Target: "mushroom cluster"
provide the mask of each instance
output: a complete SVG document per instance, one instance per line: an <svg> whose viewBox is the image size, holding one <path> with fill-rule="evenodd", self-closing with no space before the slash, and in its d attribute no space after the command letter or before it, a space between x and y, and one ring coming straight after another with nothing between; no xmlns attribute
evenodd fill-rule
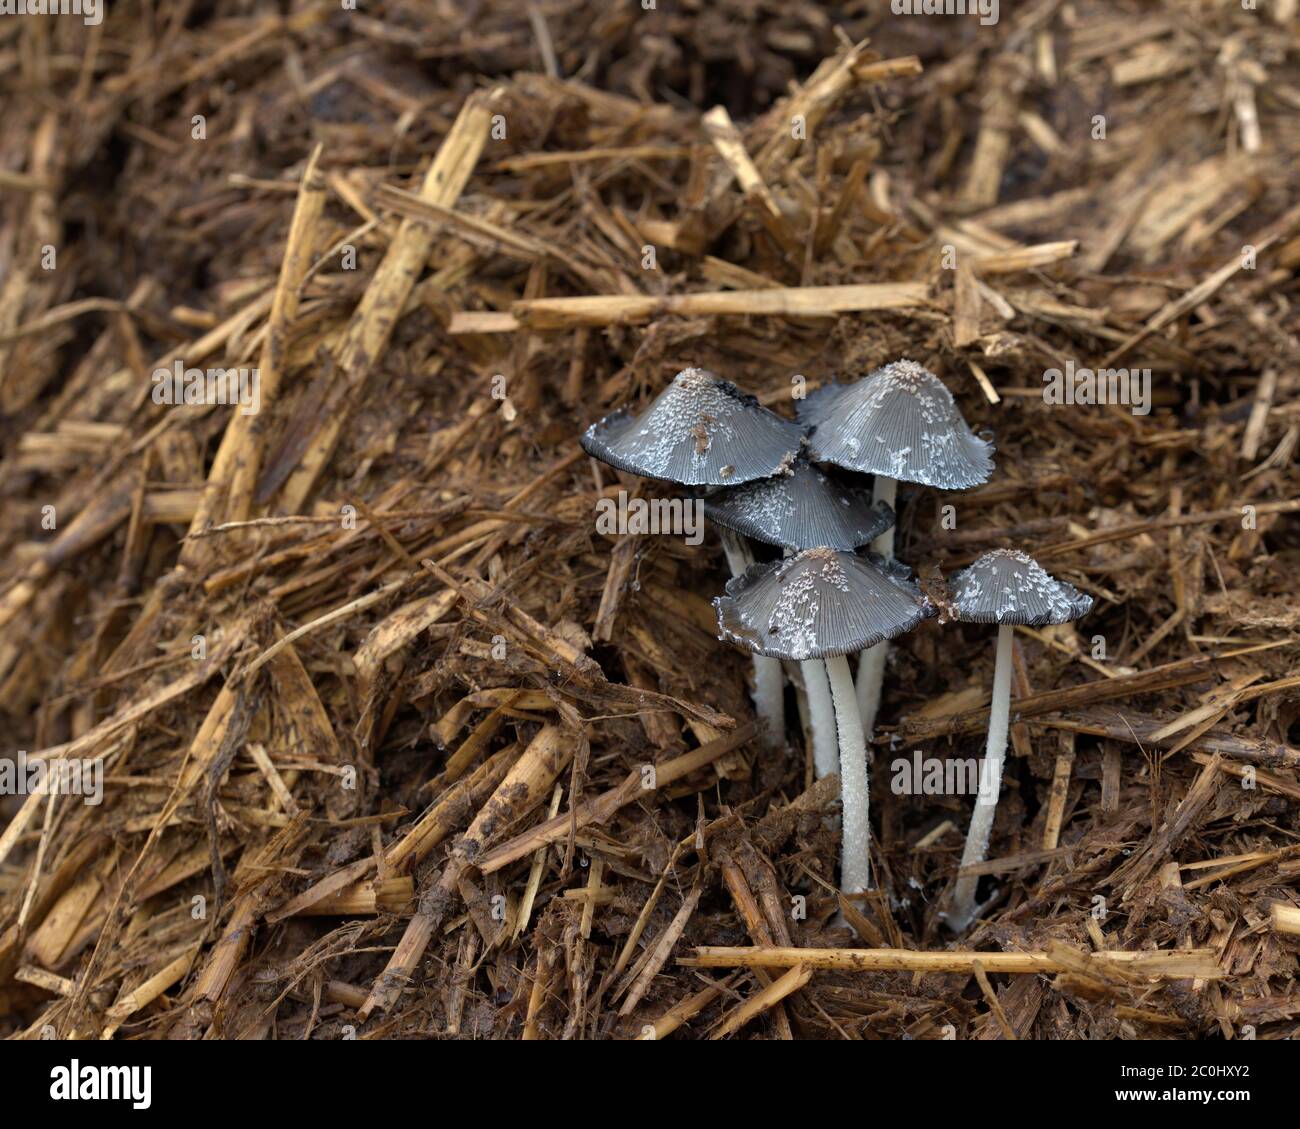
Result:
<svg viewBox="0 0 1300 1129"><path fill-rule="evenodd" d="M972 433L948 389L935 375L913 361L900 359L851 384L829 384L796 405L797 423L778 416L728 382L700 369L685 369L640 415L619 411L588 428L581 442L587 453L621 470L703 492L704 513L718 528L733 578L715 601L720 638L752 653L755 708L770 746L784 745L783 662L790 663L818 776L840 773L843 823L840 887L849 896L870 889L867 746L879 706L887 643L939 611L918 588L908 568L893 559L894 508L899 480L945 490L968 489L988 481L993 469L991 442ZM984 859L1000 785L1009 716L1011 625L1067 622L1088 612L1092 600L1051 577L1023 553L999 549L954 576L945 619L998 624L997 661L984 771L961 865L966 869ZM974 917L975 879L960 877L946 919L956 929ZM784 556L758 564L751 542L780 549ZM860 652L856 685L845 656ZM870 496L866 490L864 475L874 476Z"/></svg>

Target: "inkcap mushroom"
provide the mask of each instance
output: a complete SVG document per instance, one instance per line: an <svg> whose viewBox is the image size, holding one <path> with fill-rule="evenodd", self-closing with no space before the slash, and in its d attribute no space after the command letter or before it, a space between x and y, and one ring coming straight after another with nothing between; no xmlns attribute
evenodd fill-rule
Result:
<svg viewBox="0 0 1300 1129"><path fill-rule="evenodd" d="M943 381L917 362L904 359L883 366L856 383L825 385L795 406L800 422L811 428L808 443L812 460L875 476L873 498L894 507L899 479L945 490L966 489L985 483L993 472L992 444L972 432ZM887 645L885 641L860 657L856 692L867 733L873 731L881 693ZM892 528L873 543L872 550L892 559L894 539Z"/></svg>
<svg viewBox="0 0 1300 1129"><path fill-rule="evenodd" d="M984 861L999 796L1008 734L1013 633L1015 625L1044 625L1065 623L1079 619L1090 611L1094 600L1068 583L1054 578L1026 553L1002 548L986 553L948 580L952 599L945 609L946 617L961 622L998 624L995 668L985 757L979 775L980 784L960 866L971 867ZM953 929L964 929L976 915L975 898L978 876L958 876L947 921Z"/></svg>
<svg viewBox="0 0 1300 1129"><path fill-rule="evenodd" d="M695 367L680 371L669 386L639 415L621 409L590 426L581 439L583 449L590 455L624 471L685 486L728 486L768 477L788 468L801 445L802 428L761 406L756 399L713 374Z"/></svg>
<svg viewBox="0 0 1300 1129"><path fill-rule="evenodd" d="M762 407L756 399L715 375L699 368L687 368L639 415L621 409L590 426L580 439L586 453L620 470L689 487L712 487L738 485L788 470L801 447L803 428ZM784 688L780 663L756 657L753 664L755 707L769 745L784 743ZM754 558L743 538L724 528L721 540L733 575L742 574Z"/></svg>
<svg viewBox="0 0 1300 1129"><path fill-rule="evenodd" d="M907 568L872 555L866 557L822 547L802 551L782 560L754 566L727 584L725 596L715 598L721 639L763 656L798 661L825 659L838 735L843 811L841 889L851 896L869 888L869 793L865 740L852 681L845 655L910 630L935 611L910 578Z"/></svg>

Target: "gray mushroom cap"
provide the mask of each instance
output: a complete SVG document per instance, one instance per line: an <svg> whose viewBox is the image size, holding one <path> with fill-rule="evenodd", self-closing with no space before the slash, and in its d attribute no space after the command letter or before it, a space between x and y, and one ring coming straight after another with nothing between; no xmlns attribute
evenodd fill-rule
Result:
<svg viewBox="0 0 1300 1129"><path fill-rule="evenodd" d="M949 610L953 619L964 622L1027 625L1059 624L1079 619L1091 610L1094 600L1070 584L1052 577L1032 558L1020 551L1001 549L984 554L968 567L954 574L947 582L953 597Z"/></svg>
<svg viewBox="0 0 1300 1129"><path fill-rule="evenodd" d="M813 428L808 442L814 461L829 462L857 472L881 475L943 489L966 489L986 482L993 472L992 444L972 433L945 384L917 362L902 360L883 366L860 381L847 385L829 384L795 405L800 422Z"/></svg>
<svg viewBox="0 0 1300 1129"><path fill-rule="evenodd" d="M806 550L783 560L753 566L727 583L725 595L714 599L722 639L764 656L799 661L849 654L906 632L936 612L909 577L907 567L871 554L863 557L822 547Z"/></svg>
<svg viewBox="0 0 1300 1129"><path fill-rule="evenodd" d="M893 526L896 516L886 503L872 504L870 491L837 482L802 458L796 460L791 472L716 491L705 498L704 511L709 520L758 541L797 550L824 546L849 551L868 543Z"/></svg>
<svg viewBox="0 0 1300 1129"><path fill-rule="evenodd" d="M776 474L789 467L802 442L803 428L762 407L756 399L711 373L695 368L683 370L643 413L615 412L590 427L580 440L586 453L619 469L643 476L690 486L716 486L735 485Z"/></svg>

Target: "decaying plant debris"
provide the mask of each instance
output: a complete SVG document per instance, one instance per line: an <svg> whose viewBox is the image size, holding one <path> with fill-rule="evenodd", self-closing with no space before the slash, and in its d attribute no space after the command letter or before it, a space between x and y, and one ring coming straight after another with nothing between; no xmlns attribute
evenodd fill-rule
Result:
<svg viewBox="0 0 1300 1129"><path fill-rule="evenodd" d="M585 0L304 6L126 3L93 29L71 19L0 21L0 404L3 410L0 690L5 756L103 760L103 804L44 794L5 796L0 840L0 1024L11 1037L252 1038L423 1037L1238 1038L1300 1035L1300 803L1296 278L1300 247L1295 4L1038 2L1004 6L999 24L795 2L615 4ZM642 405L688 363L723 374L789 417L792 394L906 356L942 375L974 428L995 432L998 468L988 485L962 494L901 487L896 551L928 585L994 547L1019 547L1097 601L1085 622L1016 631L1012 744L982 889L1000 893L971 934L953 938L936 918L960 856L970 797L891 792L894 761L980 755L992 657L979 628L931 620L893 646L873 762L876 890L837 923L835 777L813 782L810 752L760 753L740 654L721 646L709 602L727 578L717 540L595 533L595 502L639 485L587 460L577 436L613 408ZM1068 366L1151 368L1152 407L1045 404L1042 374ZM261 410L154 402L151 372L181 367L257 367Z"/></svg>

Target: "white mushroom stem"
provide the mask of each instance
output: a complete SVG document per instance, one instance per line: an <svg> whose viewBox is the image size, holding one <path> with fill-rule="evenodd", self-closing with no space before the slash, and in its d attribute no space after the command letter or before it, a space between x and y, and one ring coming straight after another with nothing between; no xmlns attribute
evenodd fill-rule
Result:
<svg viewBox="0 0 1300 1129"><path fill-rule="evenodd" d="M856 689L858 705L864 733L873 733L881 697L884 671L889 642L885 640L860 653ZM884 502L894 509L897 489L897 479L876 475L873 486L873 502ZM894 554L895 530L892 526L872 542L870 548L886 559L892 559Z"/></svg>
<svg viewBox="0 0 1300 1129"><path fill-rule="evenodd" d="M841 779L842 815L841 891L849 896L870 889L869 839L869 789L865 740L853 682L847 659L843 656L835 656L825 660L837 728Z"/></svg>
<svg viewBox="0 0 1300 1129"><path fill-rule="evenodd" d="M1008 623L998 627L996 659L985 759L981 767L978 793L961 861L962 868L979 864L985 860L1000 790L1008 735L1012 660L1013 626ZM977 874L958 877L953 897L953 908L948 919L958 928L964 928L974 916Z"/></svg>
<svg viewBox="0 0 1300 1129"><path fill-rule="evenodd" d="M816 778L820 779L840 771L836 715L825 663L817 659L800 663L808 707Z"/></svg>
<svg viewBox="0 0 1300 1129"><path fill-rule="evenodd" d="M800 691L797 698L806 739L812 748L816 780L840 771L834 711L824 662L817 660L799 662L799 681L791 680ZM786 559L794 554L788 547L784 552Z"/></svg>
<svg viewBox="0 0 1300 1129"><path fill-rule="evenodd" d="M753 698L757 715L764 729L764 738L770 748L784 745L784 679L780 660L754 655L752 659L754 680ZM724 527L720 531L721 541L733 576L741 576L754 562L753 555L742 536Z"/></svg>

